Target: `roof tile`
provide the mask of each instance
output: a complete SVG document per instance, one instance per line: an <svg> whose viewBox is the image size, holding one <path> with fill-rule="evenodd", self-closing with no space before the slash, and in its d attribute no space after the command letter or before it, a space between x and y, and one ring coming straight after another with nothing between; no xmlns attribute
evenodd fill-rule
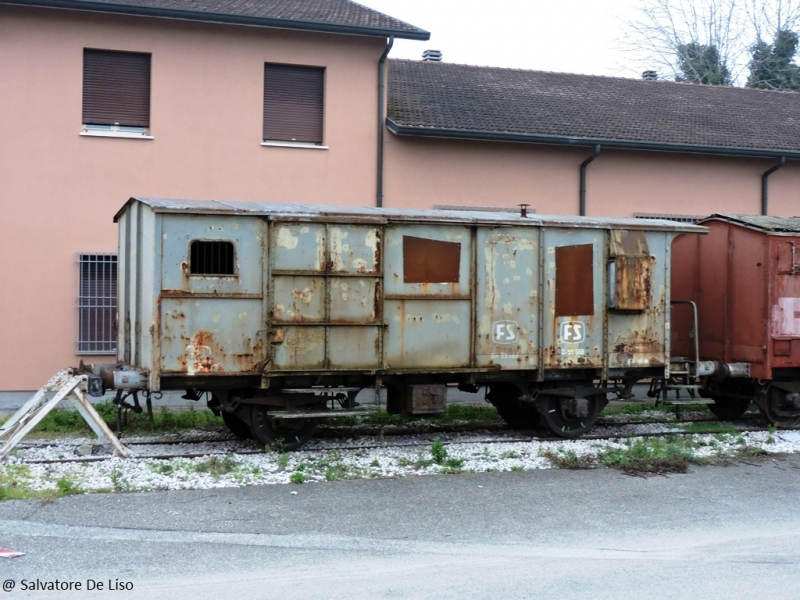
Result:
<svg viewBox="0 0 800 600"><path fill-rule="evenodd" d="M388 119L403 127L428 128L443 130L567 138L579 138L776 151L800 152L800 93L634 79L460 65L450 63L390 60Z"/></svg>

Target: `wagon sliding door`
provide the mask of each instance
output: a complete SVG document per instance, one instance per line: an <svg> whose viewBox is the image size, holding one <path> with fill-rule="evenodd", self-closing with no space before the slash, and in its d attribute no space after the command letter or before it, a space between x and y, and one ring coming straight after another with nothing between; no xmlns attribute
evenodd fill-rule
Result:
<svg viewBox="0 0 800 600"><path fill-rule="evenodd" d="M469 366L471 353L472 251L470 228L454 226L403 225L387 228L385 255L385 318L387 325L385 359L387 368L400 369L456 368Z"/></svg>
<svg viewBox="0 0 800 600"><path fill-rule="evenodd" d="M544 258L545 276L543 331L544 367L549 368L574 368L601 367L603 363L604 295L605 251L605 231L589 229L566 229L546 228L544 235Z"/></svg>
<svg viewBox="0 0 800 600"><path fill-rule="evenodd" d="M270 247L271 279L269 322L272 359L268 368L277 371L344 369L373 369L381 365L382 299L381 226L344 224L276 222L270 225Z"/></svg>

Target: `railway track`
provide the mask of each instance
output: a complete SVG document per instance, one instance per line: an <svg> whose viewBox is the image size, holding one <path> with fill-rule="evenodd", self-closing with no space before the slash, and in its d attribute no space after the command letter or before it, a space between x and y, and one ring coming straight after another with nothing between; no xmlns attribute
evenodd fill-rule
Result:
<svg viewBox="0 0 800 600"><path fill-rule="evenodd" d="M444 445L450 448L467 445L544 442L568 445L572 440L542 435L520 435L504 426L497 426L495 435L485 426L468 428L458 427L439 427L435 429L382 431L376 435L348 428L347 431L326 430L300 452L307 453L323 453L335 451L364 451L386 449L428 449L434 439L441 439ZM168 460L177 458L192 459L233 454L242 455L256 455L265 453L265 449L256 447L252 440L216 436L212 438L166 439L140 439L124 441L136 453L135 460ZM582 436L579 440L590 441L610 441L626 439L700 435L719 433L734 433L730 430L710 427L708 431L671 429L659 431L635 431L635 426L650 425L674 426L683 422L679 421L647 421L598 424L595 429L596 433ZM62 448L65 455L71 448L73 453L84 444L45 442L41 443L28 443L21 447L22 453L19 463L30 464L88 463L110 460L110 455L66 456L59 458L24 458L25 451L46 448ZM769 431L768 427L751 425L757 418L745 418L727 424L732 425L737 433L764 432ZM147 453L149 447L159 448L163 446L181 447L181 451ZM335 439L349 440L356 435L365 439L363 443L330 443ZM478 438L459 439L464 433L481 434ZM198 451L186 450L186 446L196 446ZM403 439L416 436L425 438L417 440ZM613 432L603 432L603 428L614 428ZM705 419L709 423L717 422L711 419ZM701 420L685 421L695 423ZM378 436L379 440L370 439Z"/></svg>

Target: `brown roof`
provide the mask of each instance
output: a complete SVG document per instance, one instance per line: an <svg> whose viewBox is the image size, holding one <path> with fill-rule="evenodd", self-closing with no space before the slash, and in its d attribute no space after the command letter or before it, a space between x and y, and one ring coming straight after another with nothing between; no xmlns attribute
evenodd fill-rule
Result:
<svg viewBox="0 0 800 600"><path fill-rule="evenodd" d="M431 36L428 32L379 12L348 0L0 0L0 4L9 4L96 11L123 14L158 16L215 22L220 22L361 35L394 36L400 38L427 40Z"/></svg>
<svg viewBox="0 0 800 600"><path fill-rule="evenodd" d="M391 59L389 71L388 127L397 134L585 145L730 154L800 157L800 93L771 91L730 87L485 67Z"/></svg>

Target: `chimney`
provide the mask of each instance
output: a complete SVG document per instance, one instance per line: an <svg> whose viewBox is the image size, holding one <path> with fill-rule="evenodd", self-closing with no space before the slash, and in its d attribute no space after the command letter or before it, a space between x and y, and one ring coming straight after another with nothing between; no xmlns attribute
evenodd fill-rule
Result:
<svg viewBox="0 0 800 600"><path fill-rule="evenodd" d="M647 80L652 80L654 81L658 79L657 71L653 70L647 70L642 73L642 79Z"/></svg>
<svg viewBox="0 0 800 600"><path fill-rule="evenodd" d="M442 62L442 52L439 50L426 49L423 53L422 60L425 62Z"/></svg>

